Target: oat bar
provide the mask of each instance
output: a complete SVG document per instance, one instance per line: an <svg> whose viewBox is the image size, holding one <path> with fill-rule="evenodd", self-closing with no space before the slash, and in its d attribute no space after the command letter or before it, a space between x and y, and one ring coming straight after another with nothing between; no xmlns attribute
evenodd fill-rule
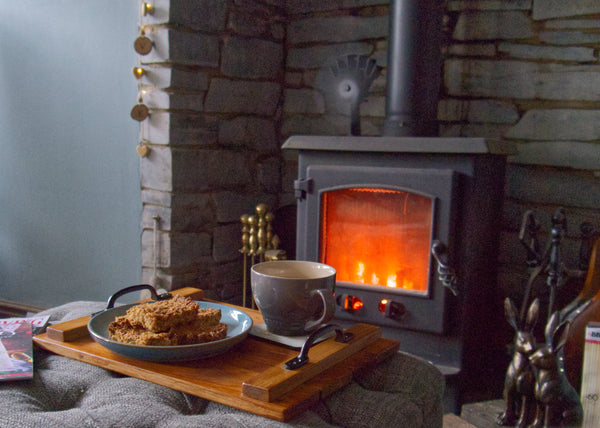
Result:
<svg viewBox="0 0 600 428"><path fill-rule="evenodd" d="M196 318L199 307L198 303L190 299L175 295L172 299L161 301L146 303L134 306L128 309L126 315L131 324L140 326L149 331L156 332L162 332L167 330L174 325L190 322Z"/></svg>
<svg viewBox="0 0 600 428"><path fill-rule="evenodd" d="M225 338L227 334L227 324L220 323L221 311L214 308L200 309L198 304L190 299L177 296L172 299L159 302L146 303L129 308L125 315L117 317L108 327L110 338L120 342L144 345L164 346L203 343Z"/></svg>

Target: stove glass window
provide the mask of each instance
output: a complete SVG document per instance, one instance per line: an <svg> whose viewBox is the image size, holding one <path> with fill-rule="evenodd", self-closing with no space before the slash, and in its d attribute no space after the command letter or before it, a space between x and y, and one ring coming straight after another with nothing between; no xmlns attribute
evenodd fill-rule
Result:
<svg viewBox="0 0 600 428"><path fill-rule="evenodd" d="M328 191L321 194L321 204L319 254L320 261L337 269L337 281L343 281L356 286L378 286L404 293L428 295L429 266L434 203L432 199L415 193L379 188L349 188L338 190Z"/></svg>

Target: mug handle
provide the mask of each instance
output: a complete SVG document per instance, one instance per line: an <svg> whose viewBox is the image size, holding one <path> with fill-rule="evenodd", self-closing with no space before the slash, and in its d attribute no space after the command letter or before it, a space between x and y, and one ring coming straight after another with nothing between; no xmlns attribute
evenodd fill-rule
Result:
<svg viewBox="0 0 600 428"><path fill-rule="evenodd" d="M304 327L305 331L309 331L318 326L332 319L334 316L336 308L335 300L331 290L323 289L318 289L310 291L311 296L317 294L321 297L324 307L323 314L319 319L315 320L310 320L306 323Z"/></svg>

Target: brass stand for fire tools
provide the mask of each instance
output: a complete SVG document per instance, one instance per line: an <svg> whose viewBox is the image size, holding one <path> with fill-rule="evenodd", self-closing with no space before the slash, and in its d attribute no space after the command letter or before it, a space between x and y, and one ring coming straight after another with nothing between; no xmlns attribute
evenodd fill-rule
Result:
<svg viewBox="0 0 600 428"><path fill-rule="evenodd" d="M285 251L278 248L280 243L279 237L273 233L272 223L274 218L273 212L268 212L268 207L264 204L258 204L255 209L255 214L251 215L247 214L242 215L240 219L242 224L242 247L239 251L243 254L243 287L242 306L246 308L248 275L248 271L253 264L260 262L278 260L282 260L287 258ZM252 309L257 308L252 298Z"/></svg>

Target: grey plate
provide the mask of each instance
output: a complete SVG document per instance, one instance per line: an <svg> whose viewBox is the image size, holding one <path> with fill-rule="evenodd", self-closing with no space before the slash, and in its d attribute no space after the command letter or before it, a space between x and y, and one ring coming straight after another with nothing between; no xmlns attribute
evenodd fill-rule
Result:
<svg viewBox="0 0 600 428"><path fill-rule="evenodd" d="M88 323L88 330L94 340L105 347L118 354L123 356L140 360L167 363L194 360L206 358L221 354L227 351L235 345L243 341L247 336L252 326L252 318L244 312L226 305L210 302L198 301L200 308L216 308L221 309L221 322L228 325L227 337L217 341L199 344L172 346L148 346L123 343L109 339L108 325L118 316L124 315L133 304L114 307L94 315Z"/></svg>

